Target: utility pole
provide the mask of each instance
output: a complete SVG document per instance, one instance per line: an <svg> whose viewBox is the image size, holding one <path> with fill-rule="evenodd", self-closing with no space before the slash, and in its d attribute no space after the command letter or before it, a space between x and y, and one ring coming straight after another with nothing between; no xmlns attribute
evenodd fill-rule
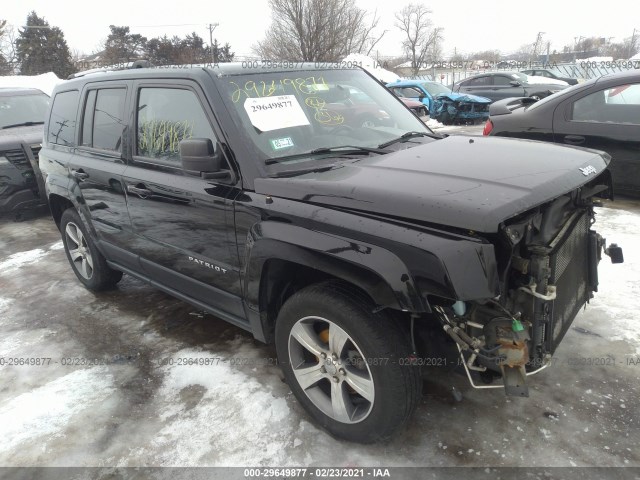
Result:
<svg viewBox="0 0 640 480"><path fill-rule="evenodd" d="M215 23L211 24L211 22L208 26L210 37L210 38L211 60L214 65L216 62L214 51L213 40L213 32L218 25L219 27L219 23Z"/></svg>

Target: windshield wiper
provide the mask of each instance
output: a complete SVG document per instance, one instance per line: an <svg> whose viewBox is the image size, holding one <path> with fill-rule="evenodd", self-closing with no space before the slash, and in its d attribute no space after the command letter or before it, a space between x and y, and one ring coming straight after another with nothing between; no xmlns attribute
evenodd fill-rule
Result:
<svg viewBox="0 0 640 480"><path fill-rule="evenodd" d="M381 149L385 148L393 144L407 140L411 138L423 136L439 139L443 137L439 135L434 133L411 131L404 134L397 138L384 143L378 145L378 148Z"/></svg>
<svg viewBox="0 0 640 480"><path fill-rule="evenodd" d="M26 122L8 125L2 127L2 129L6 129L16 127L27 126L31 126L43 124L45 123L42 121L39 122Z"/></svg>
<svg viewBox="0 0 640 480"><path fill-rule="evenodd" d="M364 154L375 153L380 155L390 153L378 148L373 148L357 146L345 145L344 146L326 147L317 148L308 152L304 153L280 157L266 159L264 164L269 165L289 160L306 157L326 154L331 153L338 153L343 155Z"/></svg>
<svg viewBox="0 0 640 480"><path fill-rule="evenodd" d="M313 173L323 172L331 170L335 168L340 168L342 167L335 164L331 164L326 166L311 168L291 170L286 170L269 175L267 176L270 178L284 178L297 176L306 174Z"/></svg>

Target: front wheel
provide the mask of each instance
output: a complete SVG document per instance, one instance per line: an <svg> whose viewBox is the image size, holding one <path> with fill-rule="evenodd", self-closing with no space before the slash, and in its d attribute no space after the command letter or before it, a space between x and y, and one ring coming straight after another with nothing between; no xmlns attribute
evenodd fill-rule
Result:
<svg viewBox="0 0 640 480"><path fill-rule="evenodd" d="M122 277L122 272L111 269L107 264L105 258L96 247L89 235L78 213L73 209L67 209L61 216L61 230L63 243L66 255L76 276L84 286L90 290L97 291L105 290L114 287Z"/></svg>
<svg viewBox="0 0 640 480"><path fill-rule="evenodd" d="M382 313L373 313L374 305L363 293L337 282L327 282L308 287L296 293L285 303L278 316L276 327L276 349L285 378L296 397L317 423L336 437L362 443L371 443L389 438L406 423L416 407L420 392L420 378L416 367L408 365L411 352L407 336L393 319Z"/></svg>

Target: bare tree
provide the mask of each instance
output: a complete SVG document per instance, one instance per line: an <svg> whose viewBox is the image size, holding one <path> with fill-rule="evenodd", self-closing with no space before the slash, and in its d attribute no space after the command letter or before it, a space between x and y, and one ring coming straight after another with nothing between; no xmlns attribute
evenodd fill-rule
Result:
<svg viewBox="0 0 640 480"><path fill-rule="evenodd" d="M16 58L17 54L16 49L16 39L17 35L16 30L13 26L7 24L6 20L0 20L0 75L7 75L13 73L16 65Z"/></svg>
<svg viewBox="0 0 640 480"><path fill-rule="evenodd" d="M265 59L301 61L337 61L352 53L370 53L386 31L377 36L373 34L379 22L379 17L375 14L369 23L366 11L357 7L354 0L269 0L272 13L272 23L263 40L253 47L254 51Z"/></svg>
<svg viewBox="0 0 640 480"><path fill-rule="evenodd" d="M424 65L425 61L434 42L437 42L442 35L442 29L438 28L434 28L429 17L432 11L422 4L410 4L395 14L397 22L396 27L400 29L405 37L402 45L411 63L413 75L417 75L419 71Z"/></svg>

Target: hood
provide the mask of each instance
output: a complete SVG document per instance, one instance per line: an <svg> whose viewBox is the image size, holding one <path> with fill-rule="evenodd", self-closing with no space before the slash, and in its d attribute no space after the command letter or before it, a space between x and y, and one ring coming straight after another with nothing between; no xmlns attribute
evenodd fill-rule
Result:
<svg viewBox="0 0 640 480"><path fill-rule="evenodd" d="M586 176L580 169L598 174L605 169L610 159L606 153L582 148L562 146L541 142L491 137L450 136L396 152L341 164L339 168L287 178L262 178L254 180L255 192L267 195L391 216L488 233L497 231L501 222L570 191L592 180L597 174L591 173Z"/></svg>
<svg viewBox="0 0 640 480"><path fill-rule="evenodd" d="M43 125L34 125L36 126L17 127L6 129L0 129L0 151L19 148L23 142L29 146L43 143Z"/></svg>
<svg viewBox="0 0 640 480"><path fill-rule="evenodd" d="M443 98L447 98L453 101L471 103L480 103L487 104L492 102L492 100L485 97L470 94L450 93L440 93L442 94L437 94L435 98L439 99Z"/></svg>

